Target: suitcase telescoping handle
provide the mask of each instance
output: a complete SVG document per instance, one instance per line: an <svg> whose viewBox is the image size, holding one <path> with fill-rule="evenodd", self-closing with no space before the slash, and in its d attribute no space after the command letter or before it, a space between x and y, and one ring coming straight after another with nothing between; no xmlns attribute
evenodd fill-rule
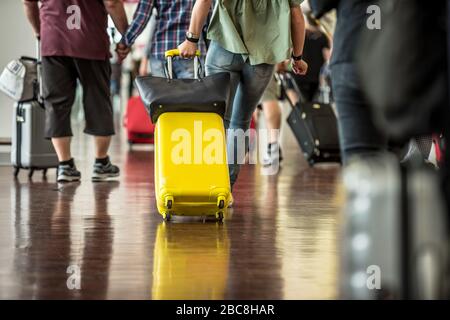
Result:
<svg viewBox="0 0 450 320"><path fill-rule="evenodd" d="M180 56L180 51L177 49L172 49L174 50L169 50L165 52L165 55L167 62L168 79L173 79L173 58L179 56ZM201 54L199 49L198 51L197 49L194 59L194 79L199 79L199 70L200 60L199 58Z"/></svg>
<svg viewBox="0 0 450 320"><path fill-rule="evenodd" d="M37 37L36 41L36 45L37 65L37 69L38 89L38 100L41 104L43 101L43 93L42 74L42 65L41 48L41 44L40 39L41 38Z"/></svg>
<svg viewBox="0 0 450 320"><path fill-rule="evenodd" d="M304 103L307 101L300 89L296 81L292 75L288 72L283 72L285 73L276 73L276 76L280 81L286 92L287 90L287 84L290 84L295 93L298 95L299 101L300 103ZM286 94L285 97L287 101L288 101L292 108L295 108L295 106L289 95Z"/></svg>

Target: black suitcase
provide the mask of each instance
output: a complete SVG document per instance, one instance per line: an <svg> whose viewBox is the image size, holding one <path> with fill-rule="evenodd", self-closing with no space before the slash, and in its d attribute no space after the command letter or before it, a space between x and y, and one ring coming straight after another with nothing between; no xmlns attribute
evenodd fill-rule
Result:
<svg viewBox="0 0 450 320"><path fill-rule="evenodd" d="M287 95L285 95L292 109L287 121L293 132L302 150L304 155L310 166L322 162L341 162L338 131L337 126L337 119L333 109L332 105L315 102L310 102L306 101L292 76L288 72L282 76L282 83L285 91L288 85L294 90L299 97L299 102L295 105Z"/></svg>
<svg viewBox="0 0 450 320"><path fill-rule="evenodd" d="M346 200L342 217L342 224L340 276L341 282L340 291L342 299L449 299L449 252L448 219L438 178L435 170L422 164L401 167L396 156L387 154L374 157L354 160L345 168L343 176Z"/></svg>

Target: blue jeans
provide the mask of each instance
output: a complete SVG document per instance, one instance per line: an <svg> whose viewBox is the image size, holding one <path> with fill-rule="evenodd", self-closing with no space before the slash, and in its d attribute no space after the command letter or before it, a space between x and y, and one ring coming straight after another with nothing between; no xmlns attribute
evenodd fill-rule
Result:
<svg viewBox="0 0 450 320"><path fill-rule="evenodd" d="M187 59L175 58L172 63L173 69L173 77L176 79L187 79L194 78L194 64L193 60ZM158 59L152 57L150 60L151 74L157 77L166 77L165 68L166 61Z"/></svg>
<svg viewBox="0 0 450 320"><path fill-rule="evenodd" d="M225 127L227 130L227 151L229 166L231 186L235 183L239 174L240 166L244 161L245 156L245 152L238 152L238 139L229 137L234 137L235 131L241 130L245 131L249 129L252 115L273 75L274 65L268 64L251 65L247 60L246 62L241 54L235 54L226 50L213 40L210 45L206 59L206 74L209 75L224 72L229 72L231 76L231 92L224 120ZM248 146L248 136L246 135L246 144Z"/></svg>
<svg viewBox="0 0 450 320"><path fill-rule="evenodd" d="M355 155L364 156L373 154L386 149L387 145L387 137L375 127L370 108L362 92L355 64L351 63L341 63L332 66L331 73L333 91L338 114L341 151L344 165L348 162L348 159Z"/></svg>

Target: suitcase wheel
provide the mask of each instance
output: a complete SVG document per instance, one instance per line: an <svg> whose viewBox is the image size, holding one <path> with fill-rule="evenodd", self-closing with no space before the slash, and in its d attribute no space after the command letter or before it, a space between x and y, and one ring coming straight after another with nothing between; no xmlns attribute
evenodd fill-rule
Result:
<svg viewBox="0 0 450 320"><path fill-rule="evenodd" d="M219 209L224 209L225 205L225 197L223 196L219 196L217 201L217 205Z"/></svg>
<svg viewBox="0 0 450 320"><path fill-rule="evenodd" d="M220 222L222 222L224 218L223 212L219 211L221 212L217 212L216 215L216 219Z"/></svg>
<svg viewBox="0 0 450 320"><path fill-rule="evenodd" d="M166 221L170 221L171 219L171 214L168 212L166 212L162 214L164 220Z"/></svg>
<svg viewBox="0 0 450 320"><path fill-rule="evenodd" d="M20 171L20 168L19 167L15 167L14 173L14 177L16 177L17 178Z"/></svg>
<svg viewBox="0 0 450 320"><path fill-rule="evenodd" d="M172 210L173 204L173 197L171 196L167 196L165 200L165 207L170 210L171 208Z"/></svg>

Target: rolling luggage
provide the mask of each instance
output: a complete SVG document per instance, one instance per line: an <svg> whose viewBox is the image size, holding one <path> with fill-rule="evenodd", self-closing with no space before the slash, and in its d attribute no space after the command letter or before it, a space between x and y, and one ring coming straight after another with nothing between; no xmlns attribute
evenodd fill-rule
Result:
<svg viewBox="0 0 450 320"><path fill-rule="evenodd" d="M126 127L128 143L129 143L130 147L134 144L154 144L154 126L149 117L146 110L141 98L139 97L131 97L128 102L126 113L124 119L124 126Z"/></svg>
<svg viewBox="0 0 450 320"><path fill-rule="evenodd" d="M295 81L289 73L284 73L282 81L285 91L289 83L299 98L299 102L295 105L286 94L286 98L291 106L292 110L288 117L287 121L297 140L309 165L312 166L317 163L324 162L341 162L338 131L337 126L337 119L331 104L326 104L315 102L309 102L305 100Z"/></svg>
<svg viewBox="0 0 450 320"><path fill-rule="evenodd" d="M360 159L350 163L344 172L344 185L346 193L346 203L343 214L343 226L341 254L341 297L346 299L449 299L448 275L449 242L448 233L448 216L446 212L436 171L427 166L410 165L402 168L394 155L383 155L375 157Z"/></svg>
<svg viewBox="0 0 450 320"><path fill-rule="evenodd" d="M51 141L46 139L44 135L45 119L45 113L44 106L38 101L24 102L15 103L13 117L13 127L11 157L11 162L15 169L14 176L18 176L20 169L29 169L29 177L31 179L35 170L42 170L45 178L48 168L57 168L59 162Z"/></svg>
<svg viewBox="0 0 450 320"><path fill-rule="evenodd" d="M57 168L59 162L51 141L45 138L45 109L42 100L42 96L40 72L40 44L38 40L37 45L37 51L38 59L33 60L37 67L38 82L35 86L40 88L36 91L32 99L15 103L13 115L12 132L12 143L11 162L15 169L14 174L17 178L20 169L29 169L29 177L31 179L35 170L42 170L45 178L48 168Z"/></svg>
<svg viewBox="0 0 450 320"><path fill-rule="evenodd" d="M194 60L195 68L195 79L172 79L172 58L180 54L177 49L166 52L168 79L150 76L137 78L136 83L142 98L149 111L152 121L156 124L155 133L155 191L158 210L165 220L170 220L173 215L200 216L214 216L221 221L231 200L231 191L226 153L225 132L223 122L223 117L228 99L230 77L228 73L221 73L203 78L199 78L198 66L200 62L197 55Z"/></svg>

